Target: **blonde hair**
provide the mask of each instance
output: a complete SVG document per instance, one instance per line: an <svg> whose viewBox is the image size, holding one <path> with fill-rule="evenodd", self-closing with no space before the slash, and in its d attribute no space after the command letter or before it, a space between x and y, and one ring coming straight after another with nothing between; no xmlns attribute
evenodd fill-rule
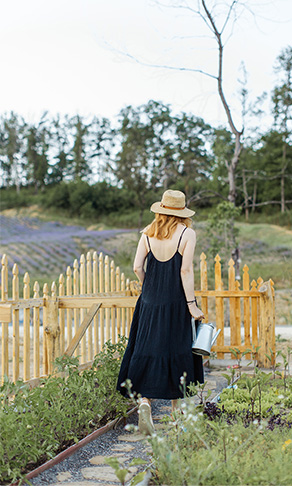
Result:
<svg viewBox="0 0 292 486"><path fill-rule="evenodd" d="M165 238L167 239L171 238L175 231L177 226L179 223L183 224L188 227L191 227L193 221L189 218L185 218L163 214L155 213L155 218L149 226L147 226L143 232L146 235L150 237L154 237L160 240Z"/></svg>

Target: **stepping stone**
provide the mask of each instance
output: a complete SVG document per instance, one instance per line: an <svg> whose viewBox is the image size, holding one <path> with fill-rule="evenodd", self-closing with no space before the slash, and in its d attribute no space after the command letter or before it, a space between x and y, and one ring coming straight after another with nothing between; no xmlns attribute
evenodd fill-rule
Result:
<svg viewBox="0 0 292 486"><path fill-rule="evenodd" d="M112 447L113 450L114 448L114 451L128 452L133 450L135 448L129 444L125 444L121 443L123 444L117 444Z"/></svg>
<svg viewBox="0 0 292 486"><path fill-rule="evenodd" d="M145 436L141 434L128 434L126 435L122 435L118 436L118 440L120 440L128 442L136 442L140 441L145 440Z"/></svg>
<svg viewBox="0 0 292 486"><path fill-rule="evenodd" d="M90 467L82 468L81 472L85 479L95 479L101 481L110 481L120 484L120 483L112 468L108 466L98 466L94 467ZM129 468L129 472L126 477L126 481L130 480L137 472L138 468L136 467ZM77 485L80 485L79 481Z"/></svg>
<svg viewBox="0 0 292 486"><path fill-rule="evenodd" d="M101 483L93 481L77 481L79 482L73 482L55 483L51 483L47 486L100 486L101 484ZM109 484L106 485L108 486L117 486L117 483L111 485Z"/></svg>
<svg viewBox="0 0 292 486"><path fill-rule="evenodd" d="M57 475L57 480L61 482L61 481L65 481L71 478L72 476L71 472L67 471L63 471L65 472L59 472Z"/></svg>
<svg viewBox="0 0 292 486"><path fill-rule="evenodd" d="M160 413L159 415L157 415L153 417L153 421L157 421L162 420L165 416L166 414L161 415Z"/></svg>
<svg viewBox="0 0 292 486"><path fill-rule="evenodd" d="M159 424L155 424L155 430L165 429L165 428L167 424L165 423L157 423Z"/></svg>
<svg viewBox="0 0 292 486"><path fill-rule="evenodd" d="M105 466L89 467L82 468L81 471L82 474L85 479L93 479L106 481L110 481L115 483L119 483L119 481L114 471L110 466L106 465Z"/></svg>
<svg viewBox="0 0 292 486"><path fill-rule="evenodd" d="M97 455L88 460L91 464L96 465L106 464L105 461L105 460L108 456ZM128 458L125 456L120 455L118 454L114 454L114 458L115 456L119 461L121 463L125 462Z"/></svg>

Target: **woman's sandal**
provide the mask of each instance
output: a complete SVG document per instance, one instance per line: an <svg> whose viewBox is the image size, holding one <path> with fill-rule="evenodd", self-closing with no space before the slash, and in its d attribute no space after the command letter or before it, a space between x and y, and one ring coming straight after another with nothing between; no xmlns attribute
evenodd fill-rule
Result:
<svg viewBox="0 0 292 486"><path fill-rule="evenodd" d="M151 406L147 400L142 399L140 402L138 411L139 417L138 425L139 431L141 434L148 435L152 435L154 432L154 426L151 413Z"/></svg>

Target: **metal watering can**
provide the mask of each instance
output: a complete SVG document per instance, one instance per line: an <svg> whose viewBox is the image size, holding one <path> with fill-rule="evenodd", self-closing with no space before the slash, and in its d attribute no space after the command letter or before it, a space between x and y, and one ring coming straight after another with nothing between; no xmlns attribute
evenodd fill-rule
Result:
<svg viewBox="0 0 292 486"><path fill-rule="evenodd" d="M212 323L204 323L200 322L196 330L195 319L192 317L193 340L192 347L192 352L196 354L205 356L209 356L211 352L211 348L215 342L221 330L222 329L218 329L213 338L213 330L215 329L215 325Z"/></svg>

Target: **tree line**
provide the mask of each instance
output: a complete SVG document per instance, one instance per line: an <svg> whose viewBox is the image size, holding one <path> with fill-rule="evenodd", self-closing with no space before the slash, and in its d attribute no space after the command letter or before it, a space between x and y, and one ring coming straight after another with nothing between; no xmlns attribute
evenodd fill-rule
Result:
<svg viewBox="0 0 292 486"><path fill-rule="evenodd" d="M139 208L141 215L149 203L149 195L174 187L182 190L186 193L188 204L211 206L221 200L230 200L244 209L247 219L250 211L255 212L268 205L280 208L283 213L292 205L292 47L286 47L278 56L275 69L279 80L269 96L273 121L270 127L264 131L260 129L262 110L256 105L247 105L247 89L242 87L243 109L252 121L246 127L234 180L230 181L229 169L237 141L231 130L224 127L212 127L201 118L186 112L174 113L170 105L151 100L140 106L126 106L113 121L101 117L65 116L44 113L37 123L30 123L21 116L13 112L0 115L0 166L3 194L7 188L14 188L19 193L23 187L31 187L36 192L52 189L49 201L52 206L70 205L70 197L74 190L84 195L75 199L76 210L85 204L89 207L97 197L107 207L115 207L119 199L124 208L134 205ZM259 126L254 130L250 129L251 124Z"/></svg>

